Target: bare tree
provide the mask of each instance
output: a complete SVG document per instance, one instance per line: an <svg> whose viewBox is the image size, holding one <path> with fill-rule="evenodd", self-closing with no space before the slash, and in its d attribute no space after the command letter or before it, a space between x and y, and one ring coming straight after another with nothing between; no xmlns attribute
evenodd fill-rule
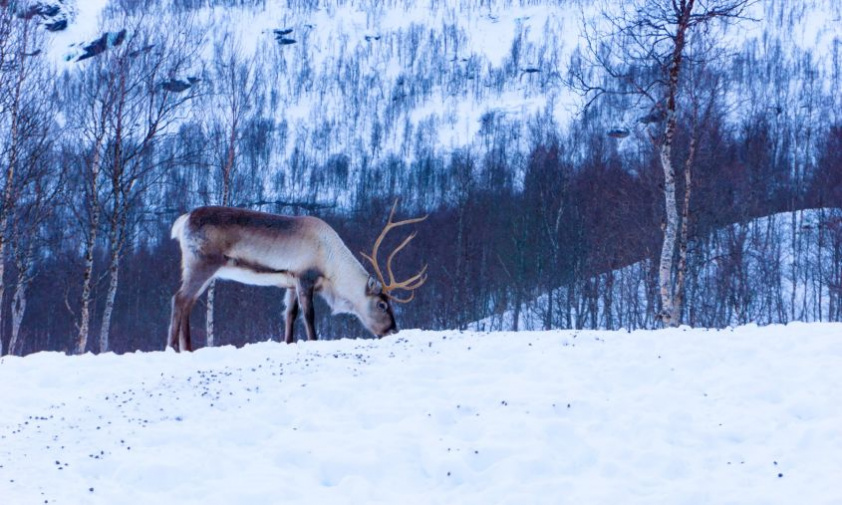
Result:
<svg viewBox="0 0 842 505"><path fill-rule="evenodd" d="M17 273L11 305L11 331L9 347L9 354L18 354L22 343L20 339L21 328L27 305L28 288L36 273L36 247L41 245L42 239L40 230L54 209L52 202L56 201L57 194L64 189L63 175L55 176L55 165L44 159L47 149L32 151L29 157L29 168L25 181L20 190L21 197L15 210L10 228L10 242L15 268ZM43 142L40 147L48 148L48 142Z"/></svg>
<svg viewBox="0 0 842 505"><path fill-rule="evenodd" d="M212 203L227 206L232 205L232 189L247 115L254 112L256 98L260 91L261 80L259 79L257 58L244 56L239 42L229 29L224 38L216 45L212 78L215 88L201 104L204 108L203 115L210 138L212 155L211 166L218 169L218 185ZM206 345L210 347L215 344L214 318L215 281L212 281L207 291L206 314Z"/></svg>
<svg viewBox="0 0 842 505"><path fill-rule="evenodd" d="M71 76L73 82L69 92L76 95L67 101L78 103L69 108L73 131L82 131L87 145L80 179L84 189L82 211L77 211L77 218L83 225L85 241L83 284L77 326L76 353L86 352L89 338L94 287L97 281L94 275L94 260L100 226L104 223L108 234L108 281L101 322L99 345L100 353L110 349L110 330L119 280L120 261L129 237L129 216L139 203L144 192L154 181L159 161L154 150L161 138L173 132L186 117L187 108L182 106L194 96L197 82L192 76L192 62L199 47L197 31L188 17L161 18L149 12L136 17L123 12L116 31L106 32L104 39L111 41L104 52L80 64ZM161 29L162 19L169 19L178 29Z"/></svg>
<svg viewBox="0 0 842 505"><path fill-rule="evenodd" d="M26 176L27 170L32 164L37 162L48 134L47 124L53 119L43 108L49 103L48 85L52 81L47 77L42 55L43 33L31 17L16 15L14 8L0 9L0 170L0 185L0 259L0 308L4 299L7 246L9 238L9 224L20 196L22 182ZM5 326L2 316L5 312L0 309L0 337ZM2 338L0 338L0 354L2 354Z"/></svg>
<svg viewBox="0 0 842 505"><path fill-rule="evenodd" d="M187 18L175 18L174 22L180 25L178 29L160 30L161 18L152 15L124 19L131 28L123 44L102 59L103 71L113 74L114 102L108 122L107 162L103 167L110 183L107 192L109 259L108 274L109 280L101 324L99 350L104 353L110 349L110 329L118 285L120 261L128 238L128 221L131 211L140 201L141 194L152 182L157 164L154 148L162 137L173 132L176 125L183 119L186 109L183 105L195 96L197 81L192 76L192 58L196 51L197 33Z"/></svg>
<svg viewBox="0 0 842 505"><path fill-rule="evenodd" d="M80 224L84 236L83 275L79 314L75 314L77 334L75 352L79 354L86 352L90 328L94 280L93 275L95 250L101 212L100 196L102 149L106 133L106 119L109 115L113 101L108 80L92 73L80 76L78 83L66 90L68 102L77 105L69 109L71 131L79 132L85 143L84 151L79 162L79 181L82 186L80 207L71 203L69 207ZM65 303L72 313L70 301L65 299Z"/></svg>
<svg viewBox="0 0 842 505"><path fill-rule="evenodd" d="M693 190L693 173L699 144L712 119L717 99L724 91L719 79L710 73L701 60L693 70L690 82L687 87L688 95L687 105L688 113L688 144L683 166L684 182L683 187L684 191L681 209L680 229L678 240L678 255L676 269L676 279L674 292L673 315L670 320L674 325L683 322L683 308L686 297L686 283L691 220L691 198Z"/></svg>
<svg viewBox="0 0 842 505"><path fill-rule="evenodd" d="M665 217L658 275L661 306L659 317L665 326L674 326L680 323L680 309L675 302L676 253L679 236L679 215L677 199L677 173L673 150L678 130L681 94L687 84L683 81L687 66L710 59L709 46L702 44L694 47L692 37L709 38L716 21L722 26L745 18L746 9L756 0L638 0L609 7L607 3L602 3L601 14L595 22L585 27L587 50L578 56L571 73L573 86L586 93L588 105L605 94L625 96L650 105L649 111L637 121L648 126L647 134L657 150L664 177L663 191L665 206ZM594 84L593 69L598 69L603 80L601 84ZM684 166L678 164L680 172L688 165L686 160Z"/></svg>

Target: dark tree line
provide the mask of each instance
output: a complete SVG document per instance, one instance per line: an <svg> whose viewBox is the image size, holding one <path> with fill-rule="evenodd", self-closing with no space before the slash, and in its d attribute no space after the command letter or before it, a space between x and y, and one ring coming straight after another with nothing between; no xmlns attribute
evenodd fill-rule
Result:
<svg viewBox="0 0 842 505"><path fill-rule="evenodd" d="M560 125L554 98L563 92L567 64L556 46L543 47L525 31L516 34L509 56L497 65L467 51L464 28L446 23L435 28L413 25L377 39L359 39L327 62L315 63L305 35L283 47L269 39L247 58L236 46L230 26L206 27L192 14L205 3L174 2L172 18L115 7L104 30L114 34L128 26L124 41L59 73L34 52L45 42L43 27L3 7L0 42L0 167L3 179L0 338L3 353L155 350L163 348L172 295L178 284L179 256L169 228L178 215L200 204L225 204L281 213L318 215L334 226L352 251L369 251L397 197L402 215L429 214L412 246L399 254L396 275L401 276L428 262L430 279L410 305L396 307L400 327L433 329L652 328L660 326L659 260L662 244L664 174L658 150L642 128L630 128L623 139L610 132L651 112L624 96L595 102L568 125ZM777 46L753 47L687 75L693 90L680 96L672 148L676 160L694 149L681 320L686 324L717 327L750 322L842 319L842 114L840 44L822 60ZM283 332L281 291L218 282L212 306L194 311L194 340L201 346L212 328L214 345L238 345L278 337ZM529 97L547 97L545 105L522 118L492 107L478 114L475 135L458 148L443 147L441 136L459 121L459 102L493 100L515 90ZM325 338L365 337L363 328L348 316L332 316L319 304L316 322ZM439 98L444 105L429 115L412 118L419 108ZM378 71L391 57L402 63L398 76ZM213 47L213 61L203 61L201 47ZM683 196L686 182L678 177L675 191ZM166 18L180 30L160 30ZM644 74L652 69L642 66L627 71Z"/></svg>

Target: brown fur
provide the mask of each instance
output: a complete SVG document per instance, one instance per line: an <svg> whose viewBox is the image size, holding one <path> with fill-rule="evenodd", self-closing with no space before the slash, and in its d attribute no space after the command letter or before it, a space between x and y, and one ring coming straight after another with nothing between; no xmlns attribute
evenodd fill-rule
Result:
<svg viewBox="0 0 842 505"><path fill-rule="evenodd" d="M285 338L288 343L293 342L294 322L300 307L303 311L308 338L314 341L317 337L314 325L313 295L318 292L332 307L335 312L352 312L374 335L381 336L397 331L389 299L383 295L381 283L369 275L330 226L318 218L305 216L284 216L229 207L200 207L179 218L173 225L172 237L179 240L182 254L182 283L172 302L172 317L167 344L177 350L192 350L189 321L190 313L196 301L214 278L228 279L249 284L287 288Z"/></svg>

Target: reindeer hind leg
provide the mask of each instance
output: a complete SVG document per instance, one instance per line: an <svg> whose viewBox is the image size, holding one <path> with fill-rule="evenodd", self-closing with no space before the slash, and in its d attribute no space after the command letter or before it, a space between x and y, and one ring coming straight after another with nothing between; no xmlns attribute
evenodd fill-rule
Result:
<svg viewBox="0 0 842 505"><path fill-rule="evenodd" d="M184 278L180 288L173 298L173 309L170 330L169 345L173 346L177 351L185 350L192 351L192 345L190 333L190 314L197 299L204 292L214 275L224 262L220 259L219 261L210 261L192 265L184 269Z"/></svg>

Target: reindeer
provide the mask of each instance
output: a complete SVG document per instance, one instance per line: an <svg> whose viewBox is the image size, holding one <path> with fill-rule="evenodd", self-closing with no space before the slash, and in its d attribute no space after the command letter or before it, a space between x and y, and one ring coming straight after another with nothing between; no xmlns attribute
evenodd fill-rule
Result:
<svg viewBox="0 0 842 505"><path fill-rule="evenodd" d="M228 207L201 207L179 217L173 224L171 236L180 242L182 284L172 300L172 316L169 330L168 345L179 351L192 349L189 318L195 302L213 279L225 279L253 285L286 288L285 303L285 340L288 344L294 341L294 324L301 307L303 311L308 340L316 340L313 299L316 292L331 306L333 313L350 313L356 315L368 330L379 338L398 331L390 302L407 303L414 298L415 292L427 279L426 265L416 274L401 282L396 282L392 270L392 259L416 236L415 232L406 237L388 256L386 262L387 282L378 262L378 251L386 235L395 228L423 221L427 216L394 222L397 199L392 208L386 225L375 242L370 255L361 254L373 267L376 277L370 275L331 227L319 218L307 216L286 216ZM393 293L399 290L410 293L402 298Z"/></svg>

